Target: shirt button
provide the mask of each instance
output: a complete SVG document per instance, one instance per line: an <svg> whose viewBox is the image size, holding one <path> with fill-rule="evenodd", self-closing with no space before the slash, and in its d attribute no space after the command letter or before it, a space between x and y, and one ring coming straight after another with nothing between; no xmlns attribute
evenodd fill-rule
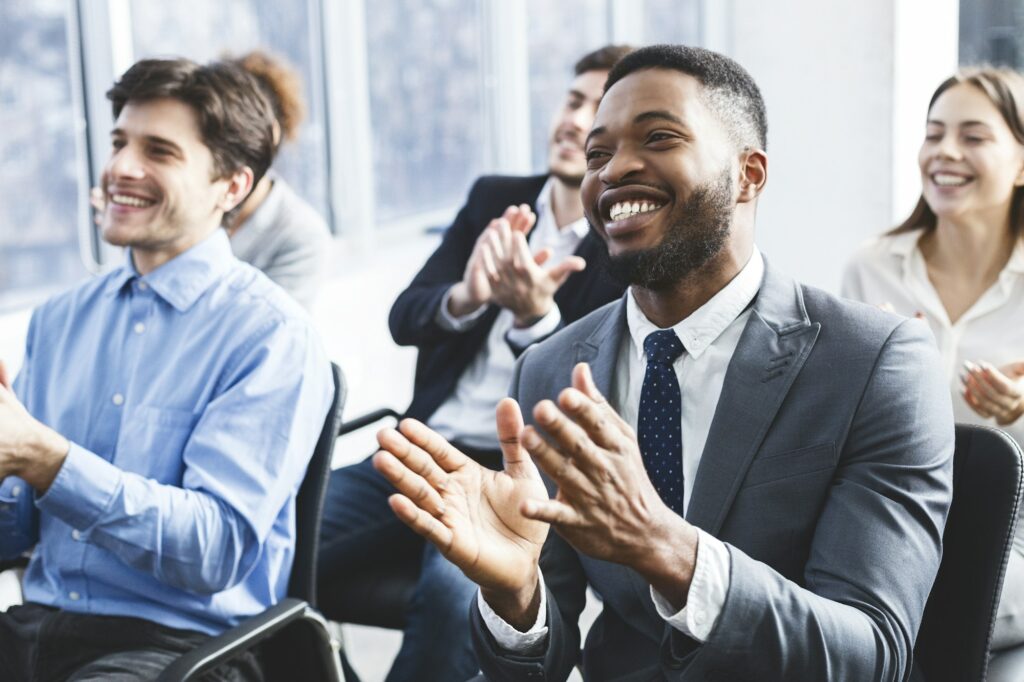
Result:
<svg viewBox="0 0 1024 682"><path fill-rule="evenodd" d="M16 498L20 495L21 491L21 489L20 485L14 485L11 490L11 495Z"/></svg>
<svg viewBox="0 0 1024 682"><path fill-rule="evenodd" d="M136 334L142 334L145 330L145 324L141 322L137 322L134 326L133 329Z"/></svg>
<svg viewBox="0 0 1024 682"><path fill-rule="evenodd" d="M145 291L149 289L149 284L144 281L139 281L138 288L143 291Z"/></svg>
<svg viewBox="0 0 1024 682"><path fill-rule="evenodd" d="M124 401L124 397L121 393L117 393L112 396L112 401L114 405L119 406L123 405Z"/></svg>
<svg viewBox="0 0 1024 682"><path fill-rule="evenodd" d="M81 596L78 592L74 591L71 591L68 595L70 599L74 601L78 601L79 600Z"/></svg>
<svg viewBox="0 0 1024 682"><path fill-rule="evenodd" d="M79 541L81 538L80 532L76 529L71 531L71 536L74 540Z"/></svg>

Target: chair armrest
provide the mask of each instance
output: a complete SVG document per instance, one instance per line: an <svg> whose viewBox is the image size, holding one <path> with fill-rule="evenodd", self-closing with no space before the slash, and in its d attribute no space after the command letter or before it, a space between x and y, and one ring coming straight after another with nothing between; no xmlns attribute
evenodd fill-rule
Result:
<svg viewBox="0 0 1024 682"><path fill-rule="evenodd" d="M338 437L360 429L382 419L391 418L398 420L402 417L399 412L389 408L382 408L344 422L340 426L338 432Z"/></svg>
<svg viewBox="0 0 1024 682"><path fill-rule="evenodd" d="M306 624L319 641L317 648L321 658L321 667L331 675L327 680L343 680L338 653L341 644L330 635L325 620L304 601L293 598L286 598L274 606L220 635L211 639L180 657L164 670L158 678L158 682L179 682L195 679L200 675L225 662L296 623Z"/></svg>

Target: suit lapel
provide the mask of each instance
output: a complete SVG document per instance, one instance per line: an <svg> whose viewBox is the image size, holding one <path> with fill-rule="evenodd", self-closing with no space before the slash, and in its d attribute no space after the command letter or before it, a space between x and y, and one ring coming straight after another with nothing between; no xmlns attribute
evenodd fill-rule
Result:
<svg viewBox="0 0 1024 682"><path fill-rule="evenodd" d="M719 531L745 475L776 414L813 346L820 329L820 323L811 323L807 316L800 287L791 279L775 271L766 264L765 276L755 304L726 373L722 391L703 452L687 513L687 521L714 535Z"/></svg>
<svg viewBox="0 0 1024 682"><path fill-rule="evenodd" d="M575 363L586 362L590 365L591 372L597 388L606 398L610 398L615 385L615 372L619 348L626 330L626 292L609 311L605 318L585 340L576 342L574 346Z"/></svg>

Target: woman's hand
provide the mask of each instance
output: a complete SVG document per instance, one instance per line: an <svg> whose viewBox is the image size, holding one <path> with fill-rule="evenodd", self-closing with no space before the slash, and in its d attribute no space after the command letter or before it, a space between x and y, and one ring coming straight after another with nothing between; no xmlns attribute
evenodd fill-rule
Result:
<svg viewBox="0 0 1024 682"><path fill-rule="evenodd" d="M1005 426L1016 422L1024 412L1024 361L1019 361L997 368L985 361L979 365L969 361L964 363L964 372L961 376L962 384L962 395L969 406L982 417L994 419L999 426Z"/></svg>

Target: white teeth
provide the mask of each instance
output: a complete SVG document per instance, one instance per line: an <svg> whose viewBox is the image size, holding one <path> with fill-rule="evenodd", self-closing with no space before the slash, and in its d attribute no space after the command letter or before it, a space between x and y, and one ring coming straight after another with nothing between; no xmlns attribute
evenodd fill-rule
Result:
<svg viewBox="0 0 1024 682"><path fill-rule="evenodd" d="M614 203L609 212L609 216L613 222L642 213L650 212L660 209L661 205L653 202L643 201L626 201Z"/></svg>
<svg viewBox="0 0 1024 682"><path fill-rule="evenodd" d="M937 173L932 176L933 181L940 186L961 186L969 182L969 179L959 175L943 173Z"/></svg>
<svg viewBox="0 0 1024 682"><path fill-rule="evenodd" d="M112 203L141 208L150 206L155 202L127 195L117 194L113 194L111 198Z"/></svg>

